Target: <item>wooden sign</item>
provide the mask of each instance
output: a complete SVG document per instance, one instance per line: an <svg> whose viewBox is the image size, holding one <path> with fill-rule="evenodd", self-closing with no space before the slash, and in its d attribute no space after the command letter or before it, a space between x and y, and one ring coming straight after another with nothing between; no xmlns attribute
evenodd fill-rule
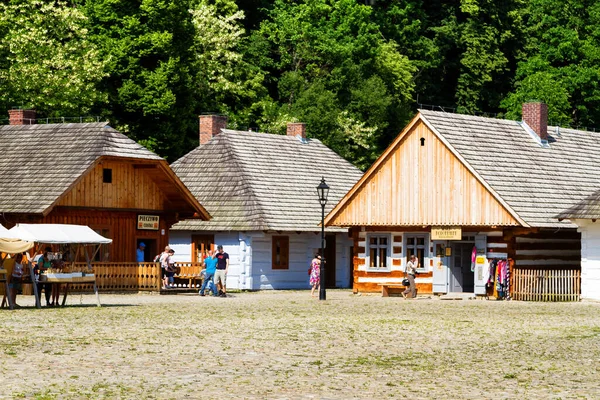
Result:
<svg viewBox="0 0 600 400"><path fill-rule="evenodd" d="M462 231L461 227L431 227L431 240L462 240Z"/></svg>
<svg viewBox="0 0 600 400"><path fill-rule="evenodd" d="M150 230L158 230L159 228L159 216L147 215L138 215L137 229Z"/></svg>

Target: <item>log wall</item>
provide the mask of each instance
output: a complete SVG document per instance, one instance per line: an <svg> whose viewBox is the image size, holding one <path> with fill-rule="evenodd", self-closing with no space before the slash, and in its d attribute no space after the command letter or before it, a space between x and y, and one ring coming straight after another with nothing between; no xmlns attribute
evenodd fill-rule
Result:
<svg viewBox="0 0 600 400"><path fill-rule="evenodd" d="M86 175L58 202L59 206L106 208L161 210L164 209L164 196L144 168L136 168L134 163L129 161L103 160L91 171ZM112 173L112 183L103 183L103 169L110 169Z"/></svg>

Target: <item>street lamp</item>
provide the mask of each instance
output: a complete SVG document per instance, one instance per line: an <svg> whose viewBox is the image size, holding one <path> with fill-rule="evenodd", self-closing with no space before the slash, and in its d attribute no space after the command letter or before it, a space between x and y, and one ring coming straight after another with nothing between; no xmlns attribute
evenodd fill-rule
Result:
<svg viewBox="0 0 600 400"><path fill-rule="evenodd" d="M321 254L320 277L320 281L319 300L326 300L326 288L325 290L326 280L325 267L326 261L324 255L325 244L324 223L324 215L325 207L327 203L327 199L329 190L329 186L328 186L325 181L323 176L320 183L317 187L318 198L322 208L321 235Z"/></svg>

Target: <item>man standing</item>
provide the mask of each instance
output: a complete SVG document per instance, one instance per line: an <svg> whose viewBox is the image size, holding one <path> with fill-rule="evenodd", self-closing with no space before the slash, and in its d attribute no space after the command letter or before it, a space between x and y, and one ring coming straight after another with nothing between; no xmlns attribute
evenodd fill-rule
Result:
<svg viewBox="0 0 600 400"><path fill-rule="evenodd" d="M217 290L215 285L213 281L216 270L218 260L214 256L213 250L209 250L207 256L204 260L204 274L205 274L203 282L201 288L199 292L200 296L205 296L205 290L208 285L214 296L217 296Z"/></svg>
<svg viewBox="0 0 600 400"><path fill-rule="evenodd" d="M140 263L145 262L145 244L144 242L140 242L137 251L137 262Z"/></svg>
<svg viewBox="0 0 600 400"><path fill-rule="evenodd" d="M226 297L226 276L228 271L229 261L229 255L223 251L223 246L219 245L217 248L219 252L216 254L217 264L214 279L214 283L218 286L220 282L221 288L219 291L219 297Z"/></svg>

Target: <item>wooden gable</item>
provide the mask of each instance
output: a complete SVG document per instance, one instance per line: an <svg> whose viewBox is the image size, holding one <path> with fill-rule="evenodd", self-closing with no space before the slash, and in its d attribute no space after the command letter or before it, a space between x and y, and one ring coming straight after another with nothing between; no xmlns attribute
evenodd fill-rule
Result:
<svg viewBox="0 0 600 400"><path fill-rule="evenodd" d="M156 185L143 169L136 168L132 162L116 161L101 161L90 171L58 202L57 206L121 209L136 209L159 210L164 209L164 197ZM105 174L110 176L110 182L105 182Z"/></svg>
<svg viewBox="0 0 600 400"><path fill-rule="evenodd" d="M185 187L164 161L148 161L111 157L103 157L87 172L56 202L55 206L85 208L94 208L130 210L168 211L191 216L195 213L204 220L210 219L209 215L193 196Z"/></svg>
<svg viewBox="0 0 600 400"><path fill-rule="evenodd" d="M480 177L475 174L418 115L373 165L365 175L331 212L325 221L327 226L449 226L453 225L468 226L515 226L522 225L514 212L508 208Z"/></svg>

